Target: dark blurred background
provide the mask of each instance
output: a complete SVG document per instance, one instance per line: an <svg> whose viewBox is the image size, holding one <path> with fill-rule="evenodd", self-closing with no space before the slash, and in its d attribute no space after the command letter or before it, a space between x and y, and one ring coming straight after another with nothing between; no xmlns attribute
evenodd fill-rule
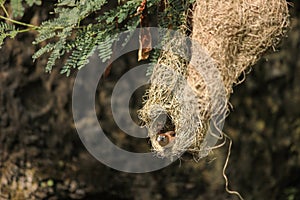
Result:
<svg viewBox="0 0 300 200"><path fill-rule="evenodd" d="M47 59L42 58L33 63L31 57L36 48L31 44L35 33L27 33L18 36L15 40L7 40L0 51L0 195L0 199L115 199L156 200L163 199L212 200L235 199L236 197L226 193L222 174L222 170L227 152L227 145L217 150L211 155L197 162L190 160L179 160L165 168L154 172L142 174L130 174L111 169L93 158L83 146L75 130L72 117L71 103L72 89L76 73L68 78L58 73L62 64L58 64L51 74L45 74L44 69ZM268 199L293 200L300 199L300 60L300 2L295 0L294 7L290 6L291 18L291 29L275 52L265 56L254 66L243 83L234 87L234 92L230 100L233 106L231 113L226 121L224 130L233 140L232 153L227 171L230 187L238 191L247 199L259 200ZM110 108L110 96L114 85L125 72L137 65L137 52L133 52L115 61L110 75L99 83L100 87L96 96L97 104L96 109L103 129L115 144L125 149L138 152L146 151L151 147L146 140L132 138L121 131L113 121ZM33 23L39 23L47 18L52 3L44 3L43 7L34 7L27 11L22 20ZM132 98L131 108L133 115L140 106L143 90L138 90Z"/></svg>

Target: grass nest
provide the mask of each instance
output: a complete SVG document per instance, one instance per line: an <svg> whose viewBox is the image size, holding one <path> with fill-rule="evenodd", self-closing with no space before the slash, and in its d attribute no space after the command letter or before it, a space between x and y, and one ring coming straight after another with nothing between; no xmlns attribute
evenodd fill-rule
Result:
<svg viewBox="0 0 300 200"><path fill-rule="evenodd" d="M192 33L190 37L191 45L188 45L186 37L175 36L166 43L151 76L151 85L145 96L144 107L137 113L147 128L153 149L159 156L171 158L179 157L186 151L192 153L196 159L204 157L214 148L217 141L223 137L222 127L225 119L228 114L228 101L234 85L240 82L239 78L250 66L254 65L267 50L275 47L286 34L289 24L288 3L284 0L196 0L192 12Z"/></svg>

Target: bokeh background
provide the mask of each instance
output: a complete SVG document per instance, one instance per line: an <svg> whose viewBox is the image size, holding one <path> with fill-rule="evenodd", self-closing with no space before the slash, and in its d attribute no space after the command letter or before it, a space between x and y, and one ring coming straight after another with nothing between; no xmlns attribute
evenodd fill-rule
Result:
<svg viewBox="0 0 300 200"><path fill-rule="evenodd" d="M131 174L117 171L109 168L93 158L83 146L75 130L72 115L71 103L72 89L76 71L68 78L58 73L63 63L57 63L57 67L49 75L44 72L46 57L33 62L31 56L36 49L31 43L36 33L28 33L17 36L15 40L7 39L0 52L0 199L106 199L158 200L163 199L210 200L238 199L226 193L222 174L222 170L227 153L228 144L198 162L188 159L179 160L165 168L154 172L141 174ZM300 2L294 0L294 6L290 6L291 18L291 29L275 52L270 52L252 67L243 83L234 87L234 92L230 100L232 106L231 113L226 121L224 130L233 140L233 147L227 170L230 187L240 192L246 199L261 200L266 199L295 200L300 199L300 54ZM99 82L99 88L96 96L97 104L96 108L101 126L114 143L127 150L138 152L148 151L150 146L147 140L130 137L121 131L113 120L110 107L110 95L115 84L126 71L142 63L137 63L137 52L132 52L113 62L111 74ZM48 13L52 8L52 2L44 2L42 7L34 7L29 9L21 20L36 24L48 18ZM130 106L132 116L137 122L135 112L140 106L144 87L134 93Z"/></svg>

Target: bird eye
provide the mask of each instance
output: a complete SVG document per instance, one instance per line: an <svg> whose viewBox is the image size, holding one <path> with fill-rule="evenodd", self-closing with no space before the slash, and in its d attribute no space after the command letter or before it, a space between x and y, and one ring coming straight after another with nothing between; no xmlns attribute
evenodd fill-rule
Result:
<svg viewBox="0 0 300 200"><path fill-rule="evenodd" d="M163 147L169 144L169 139L166 135L160 134L159 134L156 139L159 144Z"/></svg>
<svg viewBox="0 0 300 200"><path fill-rule="evenodd" d="M160 146L165 147L170 146L174 141L176 136L175 131L168 131L164 133L161 133L157 134L156 141L158 142Z"/></svg>

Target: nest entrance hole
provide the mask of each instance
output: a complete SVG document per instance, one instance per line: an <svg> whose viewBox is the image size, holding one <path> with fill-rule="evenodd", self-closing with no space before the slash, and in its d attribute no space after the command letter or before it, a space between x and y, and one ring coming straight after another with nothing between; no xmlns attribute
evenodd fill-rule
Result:
<svg viewBox="0 0 300 200"><path fill-rule="evenodd" d="M152 128L153 131L158 134L161 133L165 133L169 131L175 131L175 126L170 116L169 115L164 113L165 114L160 114L155 120L153 123Z"/></svg>
<svg viewBox="0 0 300 200"><path fill-rule="evenodd" d="M152 126L153 133L155 134L156 141L158 142L160 146L165 147L169 145L170 145L171 142L175 140L176 135L175 131L175 127L174 123L171 118L168 114L163 113L163 114L158 115L158 116L154 121L153 125Z"/></svg>

